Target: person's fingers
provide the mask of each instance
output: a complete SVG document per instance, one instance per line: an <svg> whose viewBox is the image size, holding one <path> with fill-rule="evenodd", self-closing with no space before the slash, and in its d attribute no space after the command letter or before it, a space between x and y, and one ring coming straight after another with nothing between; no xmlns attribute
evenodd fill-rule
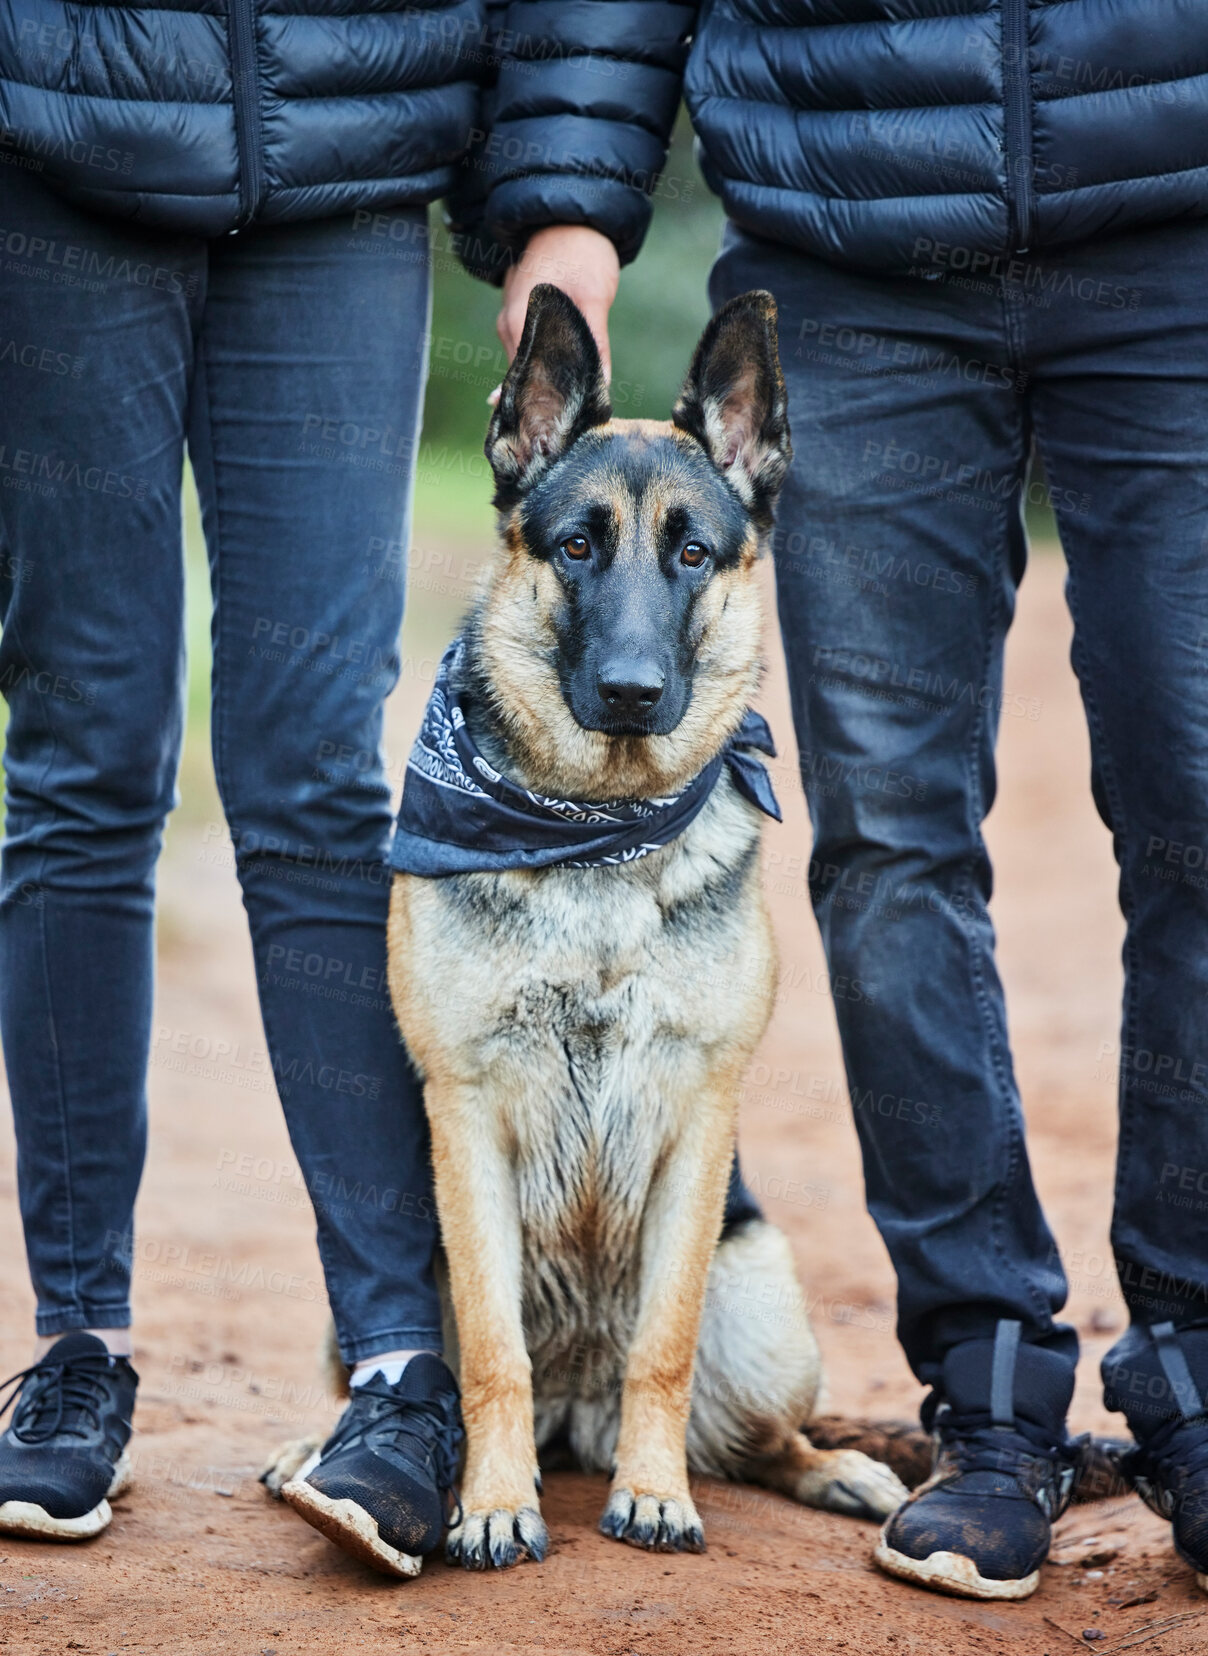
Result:
<svg viewBox="0 0 1208 1656"><path fill-rule="evenodd" d="M611 359L608 327L609 305L597 299L590 300L580 299L577 302L590 328L600 353L603 374L606 384L611 380ZM571 297L576 298L572 291Z"/></svg>
<svg viewBox="0 0 1208 1656"><path fill-rule="evenodd" d="M523 328L524 312L527 307L528 289L524 291L523 302L517 323L517 308L510 290L515 288L514 273L509 273L509 280L504 289L504 301L496 319L496 330L510 364L515 355ZM498 403L502 388L501 383L491 391L486 400L492 408Z"/></svg>
<svg viewBox="0 0 1208 1656"><path fill-rule="evenodd" d="M497 318L497 331L510 363L518 348L523 331L529 296L534 282L518 279L512 283L510 291L505 291L504 301Z"/></svg>
<svg viewBox="0 0 1208 1656"><path fill-rule="evenodd" d="M530 293L537 282L516 282L512 293L506 299L496 319L496 329L509 361L514 357L522 336ZM594 295L579 294L569 283L565 290L578 306L590 328L600 353L605 380L609 381L611 373L611 357L608 324L610 303ZM488 401L497 401L493 392Z"/></svg>
<svg viewBox="0 0 1208 1656"><path fill-rule="evenodd" d="M530 293L538 278L527 274L520 265L509 270L504 283L502 304L496 319L496 329L510 364L519 346L523 330Z"/></svg>
<svg viewBox="0 0 1208 1656"><path fill-rule="evenodd" d="M613 244L599 232L583 226L549 226L534 233L520 261L509 268L504 278L502 303L496 319L496 330L510 363L522 339L532 289L542 282L551 282L562 289L579 307L596 341L606 382L612 371L607 317L617 289L619 262ZM498 401L498 389L487 399L492 405Z"/></svg>
<svg viewBox="0 0 1208 1656"><path fill-rule="evenodd" d="M505 289L504 299L496 319L496 330L510 360L515 350L511 320L511 310L509 298Z"/></svg>

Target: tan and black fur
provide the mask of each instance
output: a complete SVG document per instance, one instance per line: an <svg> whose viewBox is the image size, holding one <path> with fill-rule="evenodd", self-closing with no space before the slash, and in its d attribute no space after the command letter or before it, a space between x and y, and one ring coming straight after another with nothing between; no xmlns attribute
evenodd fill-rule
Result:
<svg viewBox="0 0 1208 1656"><path fill-rule="evenodd" d="M703 1530L689 1491L689 1470L762 1484L811 1505L872 1517L892 1511L906 1492L888 1469L854 1450L815 1450L802 1428L816 1405L821 1366L788 1242L769 1222L746 1223L719 1243L740 1081L768 1022L777 977L773 936L759 876L761 818L723 772L705 808L678 840L620 866L395 879L389 927L390 982L399 1024L423 1080L467 1434L461 1521L449 1534L449 1557L478 1568L543 1557L549 1541L538 1507L538 1455L557 1441L586 1469L612 1473L601 1529L643 1547L702 1550ZM748 294L717 315L703 339L671 424L611 420L594 345L578 311L555 288L535 290L524 337L486 443L498 484L502 544L469 623L467 681L477 744L511 778L543 794L596 801L673 794L698 773L738 726L759 682L761 617L757 566L790 452L771 296ZM668 661L688 681L672 728L627 729L583 713L582 664L594 646L550 537L581 521L608 544L616 601L608 625L625 639L660 604L680 631ZM674 563L677 524L710 541L704 576Z"/></svg>

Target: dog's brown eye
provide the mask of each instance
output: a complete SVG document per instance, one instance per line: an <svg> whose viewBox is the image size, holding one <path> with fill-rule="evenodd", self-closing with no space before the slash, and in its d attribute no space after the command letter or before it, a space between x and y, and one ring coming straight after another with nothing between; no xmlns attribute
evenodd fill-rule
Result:
<svg viewBox="0 0 1208 1656"><path fill-rule="evenodd" d="M692 568L696 568L703 564L708 554L705 548L698 543L688 543L681 551L680 560L683 565Z"/></svg>
<svg viewBox="0 0 1208 1656"><path fill-rule="evenodd" d="M590 554L590 546L588 541L585 537L577 535L569 538L562 544L562 551L573 560L580 561L587 558Z"/></svg>

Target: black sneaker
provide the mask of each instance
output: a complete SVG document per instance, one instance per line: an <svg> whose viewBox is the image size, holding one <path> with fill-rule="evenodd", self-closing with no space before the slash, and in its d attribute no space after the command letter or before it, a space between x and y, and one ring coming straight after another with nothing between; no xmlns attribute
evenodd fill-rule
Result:
<svg viewBox="0 0 1208 1656"><path fill-rule="evenodd" d="M456 1481L463 1439L458 1385L445 1363L435 1355L421 1354L411 1358L398 1381L390 1385L381 1373L351 1390L349 1404L329 1441L280 1490L283 1500L337 1545L382 1572L404 1577L419 1574L423 1555L439 1548L449 1516L450 1495Z"/></svg>
<svg viewBox="0 0 1208 1656"><path fill-rule="evenodd" d="M1208 1415L1192 1419L1170 1421L1142 1443L1121 1457L1120 1470L1150 1508L1171 1522L1174 1543L1179 1555L1195 1569L1198 1587L1208 1593Z"/></svg>
<svg viewBox="0 0 1208 1656"><path fill-rule="evenodd" d="M0 1415L13 1403L13 1418L0 1440L0 1533L60 1540L83 1540L101 1533L111 1522L110 1500L128 1489L132 1475L127 1449L138 1377L127 1358L111 1357L103 1341L92 1334L71 1333L58 1340L41 1361L3 1384L13 1387L0 1406Z"/></svg>
<svg viewBox="0 0 1208 1656"><path fill-rule="evenodd" d="M1177 1331L1171 1323L1151 1326L1144 1346L1134 1338L1124 1342L1126 1355L1103 1360L1107 1405L1126 1410L1138 1443L1119 1458L1119 1470L1150 1508L1170 1522L1176 1551L1195 1570L1198 1587L1208 1593L1208 1408L1192 1373L1192 1363L1201 1376L1208 1365L1208 1331L1199 1326Z"/></svg>
<svg viewBox="0 0 1208 1656"><path fill-rule="evenodd" d="M1029 1596L1039 1584L1039 1569L1049 1550L1052 1521L1068 1506L1076 1484L1081 1445L1067 1439L1063 1419L1073 1387L1073 1368L1055 1352L1018 1344L1019 1324L1000 1321L995 1341L966 1342L947 1353L942 1378L943 1401L934 1411L935 1458L931 1477L886 1521L874 1556L877 1564L890 1575L931 1589L976 1599L1017 1600Z"/></svg>

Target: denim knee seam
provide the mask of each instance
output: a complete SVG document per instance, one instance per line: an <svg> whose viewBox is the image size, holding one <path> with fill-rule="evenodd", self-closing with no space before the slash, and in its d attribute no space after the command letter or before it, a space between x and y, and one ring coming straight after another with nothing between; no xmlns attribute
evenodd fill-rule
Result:
<svg viewBox="0 0 1208 1656"><path fill-rule="evenodd" d="M1123 798L1106 737L1106 732L1097 696L1091 684L1088 659L1078 634L1079 587L1074 568L1067 562L1067 606L1076 629L1070 655L1078 679L1092 745L1112 817L1111 832L1123 849L1118 860L1120 875L1120 906L1126 925L1124 957L1126 966L1121 1026L1122 1050L1135 1050L1137 1039L1137 985L1140 968L1131 922L1137 907L1130 862L1123 850L1126 839ZM1114 1249L1116 1242L1115 1214L1120 1208L1125 1172L1134 1144L1136 1111L1133 1092L1127 1084L1124 1062L1120 1063L1118 1089L1118 1135L1113 1193L1113 1217L1109 1235ZM1037 443L1042 455L1047 445L1044 419L1034 415ZM1054 496L1053 509L1061 533L1066 504Z"/></svg>
<svg viewBox="0 0 1208 1656"><path fill-rule="evenodd" d="M1118 863L1120 871L1120 905L1126 925L1124 1003L1122 1013L1122 1050L1134 1050L1137 1043L1137 987L1140 965L1131 923L1137 907L1129 860L1123 849L1125 839L1123 802L1095 692L1091 686L1085 653L1076 637L1071 652L1082 693L1084 706L1102 781L1112 814L1111 832L1122 848ZM1116 1245L1115 1214L1120 1205L1125 1174L1135 1138L1135 1092L1128 1084L1126 1066L1122 1060L1119 1067L1118 1098L1118 1136L1113 1194L1113 1220L1109 1237ZM1067 578L1067 600L1072 616L1076 614L1078 584L1071 569Z"/></svg>
<svg viewBox="0 0 1208 1656"><path fill-rule="evenodd" d="M1005 1117L1006 1167L992 1204L990 1233L1001 1264L1018 1279L1034 1309L1040 1326L1048 1331L1053 1325L1053 1314L1045 1294L1019 1266L1004 1243L1003 1224L1009 1195L1019 1170L1023 1145L1021 1106L1014 1095L1001 1044L997 1038L985 989L983 952L976 938L965 928L970 944L973 991L981 1014L992 1069L998 1085L1002 1106L998 1116ZM967 795L979 819L969 826L980 841L984 801L978 770L978 756L989 737L990 707L984 705L975 724L965 756L968 782ZM1009 524L999 540L996 558L997 580L994 601L996 611L1002 604L1003 561L1009 543ZM986 628L983 664L983 682L987 681L997 630L993 623ZM966 896L973 871L971 861L964 870ZM1005 641L1010 618L1000 631ZM962 904L961 927L969 905ZM1020 454L1020 466L1026 466L1026 455Z"/></svg>
<svg viewBox="0 0 1208 1656"><path fill-rule="evenodd" d="M43 987L47 1012L55 1083L55 1100L62 1146L66 1211L66 1253L71 1269L70 1296L75 1302L78 1292L78 1272L71 1173L70 1138L67 1130L64 1080L61 1063L61 1052L49 975L49 950L46 932L46 905L44 900L39 908L38 925L43 967ZM61 1310L53 1312L38 1312L36 1325L39 1335L47 1335L88 1324L69 1321L59 1328L55 1320L65 1317L71 1319L77 1314L75 1310ZM43 786L53 769L58 750L58 740L46 698L39 698L38 706L51 740L51 749L39 780ZM18 649L22 647L17 616L8 617L7 624L14 632ZM46 852L43 848L38 867L38 884L44 880ZM42 1327L47 1319L53 1326Z"/></svg>
<svg viewBox="0 0 1208 1656"><path fill-rule="evenodd" d="M57 1110L61 1135L66 1209L66 1251L71 1267L71 1296L74 1301L78 1295L79 1274L76 1248L75 1215L72 1193L72 1165L70 1136L67 1125L65 1090L60 1058L61 1048L59 1042L49 975L49 948L46 936L46 905L44 901L39 913L46 1000L53 1054ZM39 1313L39 1333L55 1331L41 1329Z"/></svg>

